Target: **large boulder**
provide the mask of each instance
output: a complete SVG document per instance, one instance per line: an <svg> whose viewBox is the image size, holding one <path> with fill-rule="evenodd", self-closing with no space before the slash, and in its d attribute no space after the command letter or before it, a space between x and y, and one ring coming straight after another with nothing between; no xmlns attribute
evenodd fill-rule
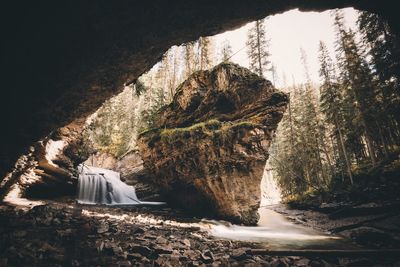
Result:
<svg viewBox="0 0 400 267"><path fill-rule="evenodd" d="M288 96L274 88L270 82L242 67L231 63L223 63L210 70L196 72L180 85L172 103L161 110L156 117L155 128L140 134L138 144L145 167L151 174L151 179L161 187L170 204L182 206L190 211L224 218L234 222L252 225L258 222L257 210L260 202L260 184L268 154L268 150L275 130L284 113L288 100Z"/></svg>

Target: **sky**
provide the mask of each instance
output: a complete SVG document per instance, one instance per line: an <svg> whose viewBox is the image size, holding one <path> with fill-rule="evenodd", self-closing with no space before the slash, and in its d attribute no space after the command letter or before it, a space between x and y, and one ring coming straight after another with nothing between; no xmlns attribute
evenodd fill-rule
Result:
<svg viewBox="0 0 400 267"><path fill-rule="evenodd" d="M319 79L318 68L319 70L318 55L319 40L325 41L334 59L334 51L335 31L333 25L333 19L328 11L324 12L301 12L297 10L292 10L279 15L269 16L266 20L266 34L270 42L269 51L271 55L270 59L276 67L278 76L277 87L283 87L283 73L285 73L287 84L293 84L293 78L296 83L301 83L305 81L304 69L301 63L300 46L306 51L311 78L313 82L318 83ZM217 51L219 51L224 41L228 40L232 48L233 53L240 51L230 59L230 60L243 66L248 67L247 51L245 47L248 29L254 24L250 23L242 27L233 31L225 32L214 37L215 46ZM342 11L344 11L346 26L354 28L356 24L357 15L357 11L351 8L347 8ZM267 78L271 79L270 73L267 73Z"/></svg>

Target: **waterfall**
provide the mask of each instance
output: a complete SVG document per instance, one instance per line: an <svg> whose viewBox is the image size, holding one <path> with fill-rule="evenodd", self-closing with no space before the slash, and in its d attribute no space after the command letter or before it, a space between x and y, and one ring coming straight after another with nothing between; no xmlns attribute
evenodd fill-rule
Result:
<svg viewBox="0 0 400 267"><path fill-rule="evenodd" d="M268 162L267 163L264 170L263 177L261 183L261 201L260 206L265 206L272 205L280 203L281 199L281 192L276 180L274 179L273 174L272 168L270 166Z"/></svg>
<svg viewBox="0 0 400 267"><path fill-rule="evenodd" d="M126 184L120 180L120 173L110 170L80 164L78 168L79 175L78 180L78 203L85 204L94 204L117 205L140 205L165 204L162 202L143 202L138 199L136 195L135 188Z"/></svg>

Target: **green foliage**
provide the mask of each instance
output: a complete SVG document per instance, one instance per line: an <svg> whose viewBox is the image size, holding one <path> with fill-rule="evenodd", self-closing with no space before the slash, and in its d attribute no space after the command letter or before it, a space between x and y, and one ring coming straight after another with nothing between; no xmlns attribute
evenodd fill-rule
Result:
<svg viewBox="0 0 400 267"><path fill-rule="evenodd" d="M250 61L250 69L257 74L262 77L269 69L270 62L268 59L270 55L268 51L268 41L266 35L264 19L260 20L257 20L254 25L248 32L247 40L246 44L248 48L248 57Z"/></svg>
<svg viewBox="0 0 400 267"><path fill-rule="evenodd" d="M132 149L132 145L137 119L135 115L132 111L134 107L134 103L133 99L136 97L132 87L127 87L121 94L105 102L101 108L96 112L86 129L84 134L86 138L91 144L94 150L110 153L118 158L123 155L128 151Z"/></svg>
<svg viewBox="0 0 400 267"><path fill-rule="evenodd" d="M278 178L278 182L281 186L283 195L287 196L300 194L312 188L324 188L328 186L328 173L330 170L329 164L324 151L327 149L322 147L326 145L325 129L321 120L321 115L316 106L316 101L313 95L314 86L308 85L300 88L292 88L290 95L290 105L289 109L285 114L278 128L276 135L275 142L270 150L270 161Z"/></svg>
<svg viewBox="0 0 400 267"><path fill-rule="evenodd" d="M357 24L363 36L363 43L357 43L354 31L345 27L342 11L335 11L333 15L336 32L336 51L337 65L335 66L324 43L320 41L320 53L319 57L321 84L318 95L309 81L308 71L305 54L302 54L302 61L305 68L306 83L300 87L290 89L290 106L281 123L276 134L276 141L271 150L271 164L274 168L284 196L291 203L309 205L329 200L333 192L345 191L347 195L363 195L362 189L370 185L380 167L392 155L398 155L399 139L398 106L394 109L398 96L398 72L393 68L399 61L398 45L393 42L396 38L390 31L386 23L376 15L362 12ZM371 180L367 184L363 180Z"/></svg>
<svg viewBox="0 0 400 267"><path fill-rule="evenodd" d="M256 127L260 127L261 125L254 123L250 121L232 122L221 122L216 119L212 119L207 121L194 124L188 127L176 128L155 128L142 132L138 136L138 138L146 138L148 143L150 147L153 147L160 139L169 143L173 143L177 141L182 141L189 138L201 140L205 137L211 137L217 144L222 145L226 142L232 139L232 135L240 131L240 129L252 129Z"/></svg>
<svg viewBox="0 0 400 267"><path fill-rule="evenodd" d="M189 127L181 128L165 129L161 130L160 136L164 137L175 136L184 135L185 133L194 132L208 132L216 130L221 128L221 122L217 120L213 119L208 121L195 124Z"/></svg>

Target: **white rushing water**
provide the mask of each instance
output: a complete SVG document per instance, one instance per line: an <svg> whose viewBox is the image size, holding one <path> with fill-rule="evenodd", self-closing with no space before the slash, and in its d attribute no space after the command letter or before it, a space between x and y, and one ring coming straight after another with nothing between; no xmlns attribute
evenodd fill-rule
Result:
<svg viewBox="0 0 400 267"><path fill-rule="evenodd" d="M245 241L256 242L264 244L268 249L302 249L306 248L313 249L328 249L340 247L348 247L349 245L339 237L324 233L318 231L292 222L288 220L282 215L274 211L267 208L259 208L260 218L258 226L242 226L216 222L211 227L210 234L216 237L220 238Z"/></svg>
<svg viewBox="0 0 400 267"><path fill-rule="evenodd" d="M120 173L106 169L89 166L81 164L78 168L79 173L78 182L78 203L85 204L94 204L117 205L154 205L165 204L162 202L144 202L139 200L136 195L135 188L126 184L120 180Z"/></svg>

